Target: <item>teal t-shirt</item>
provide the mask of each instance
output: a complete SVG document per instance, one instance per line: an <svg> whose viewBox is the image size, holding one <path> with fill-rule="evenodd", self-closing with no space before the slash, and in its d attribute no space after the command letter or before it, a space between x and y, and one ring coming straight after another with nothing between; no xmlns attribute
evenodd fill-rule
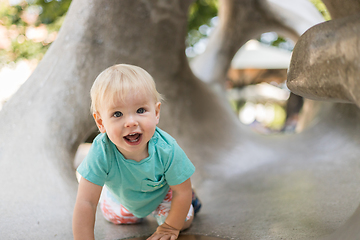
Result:
<svg viewBox="0 0 360 240"><path fill-rule="evenodd" d="M106 185L109 190L117 199L122 205L137 217L141 218L150 214L161 203L168 191L170 185L177 185L182 183L189 178L194 173L195 168L184 152L177 143L175 139L161 129L157 128L148 145L149 156L139 162L133 160L125 159L124 157L110 140L105 132L100 134L95 138L88 154L80 165L77 170L81 176L91 182L100 186Z"/></svg>

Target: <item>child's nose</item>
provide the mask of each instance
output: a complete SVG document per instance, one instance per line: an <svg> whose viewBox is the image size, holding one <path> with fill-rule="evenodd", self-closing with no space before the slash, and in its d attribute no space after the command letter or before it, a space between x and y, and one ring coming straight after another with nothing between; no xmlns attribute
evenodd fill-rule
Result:
<svg viewBox="0 0 360 240"><path fill-rule="evenodd" d="M130 116L126 118L125 127L130 127L137 126L138 124L138 123L134 117L132 116Z"/></svg>

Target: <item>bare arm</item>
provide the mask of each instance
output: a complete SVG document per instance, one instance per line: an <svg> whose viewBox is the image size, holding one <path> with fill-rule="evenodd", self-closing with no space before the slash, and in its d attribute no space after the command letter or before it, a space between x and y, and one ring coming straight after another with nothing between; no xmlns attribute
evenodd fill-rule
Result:
<svg viewBox="0 0 360 240"><path fill-rule="evenodd" d="M189 211L190 206L192 201L192 189L190 177L189 179L182 183L178 185L170 186L172 190L173 194L171 204L171 208L168 216L165 222L169 225L177 229L182 229L184 225L187 214Z"/></svg>
<svg viewBox="0 0 360 240"><path fill-rule="evenodd" d="M73 234L75 240L86 239L94 239L94 233L95 217L97 205L101 194L102 187L95 184L83 178L81 178L79 185L75 207L73 215Z"/></svg>
<svg viewBox="0 0 360 240"><path fill-rule="evenodd" d="M192 190L190 178L184 182L178 185L170 186L172 190L173 194L171 203L171 207L167 218L166 219L164 224L158 227L157 231L147 240L165 239L169 239L173 240L177 238L180 230L184 229L184 225L186 217L190 207L192 199Z"/></svg>

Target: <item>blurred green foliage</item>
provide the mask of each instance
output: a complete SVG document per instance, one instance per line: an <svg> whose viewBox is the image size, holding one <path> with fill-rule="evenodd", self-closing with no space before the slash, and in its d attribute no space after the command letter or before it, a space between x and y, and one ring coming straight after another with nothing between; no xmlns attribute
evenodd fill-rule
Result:
<svg viewBox="0 0 360 240"><path fill-rule="evenodd" d="M328 11L327 10L326 6L324 4L321 0L309 0L310 2L314 4L314 5L319 11L323 16L326 21L331 20L331 17Z"/></svg>
<svg viewBox="0 0 360 240"><path fill-rule="evenodd" d="M15 5L10 5L8 0L4 1L0 1L0 28L1 32L0 45L0 66L12 62L16 62L22 59L33 59L40 60L56 37L56 35L62 24L67 11L72 0L23 0Z"/></svg>
<svg viewBox="0 0 360 240"><path fill-rule="evenodd" d="M269 44L272 46L280 47L282 43L288 42L287 41L287 39L281 36L278 36L277 39L276 39Z"/></svg>
<svg viewBox="0 0 360 240"><path fill-rule="evenodd" d="M50 25L53 24L57 25L58 18L65 15L71 3L71 0L36 0L36 4L42 8L43 10L41 14L39 16L39 21L42 23Z"/></svg>
<svg viewBox="0 0 360 240"><path fill-rule="evenodd" d="M191 4L189 8L188 27L188 31L194 30L198 30L198 28L202 25L207 24L205 25L210 25L210 20L218 14L218 0L196 0Z"/></svg>
<svg viewBox="0 0 360 240"><path fill-rule="evenodd" d="M205 26L209 28L212 27L211 20L212 19L217 16L218 12L218 7L219 3L218 0L196 0L189 6L188 27L188 35L186 41L187 48L188 47L194 46L199 40L203 38L207 38L209 36L203 31L199 31L200 26Z"/></svg>

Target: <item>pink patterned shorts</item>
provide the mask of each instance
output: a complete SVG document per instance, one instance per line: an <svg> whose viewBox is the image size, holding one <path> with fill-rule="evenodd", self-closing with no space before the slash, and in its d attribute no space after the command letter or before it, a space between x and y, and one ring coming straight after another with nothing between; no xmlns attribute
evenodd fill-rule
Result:
<svg viewBox="0 0 360 240"><path fill-rule="evenodd" d="M144 219L140 218L137 218L116 200L106 187L104 186L100 201L100 207L103 214L106 220L115 224L133 224L141 222ZM163 224L170 210L172 197L172 191L170 188L164 199L157 208L153 211L151 215L155 217L159 225ZM191 205L187 216L186 221L192 217L193 213L193 206Z"/></svg>

